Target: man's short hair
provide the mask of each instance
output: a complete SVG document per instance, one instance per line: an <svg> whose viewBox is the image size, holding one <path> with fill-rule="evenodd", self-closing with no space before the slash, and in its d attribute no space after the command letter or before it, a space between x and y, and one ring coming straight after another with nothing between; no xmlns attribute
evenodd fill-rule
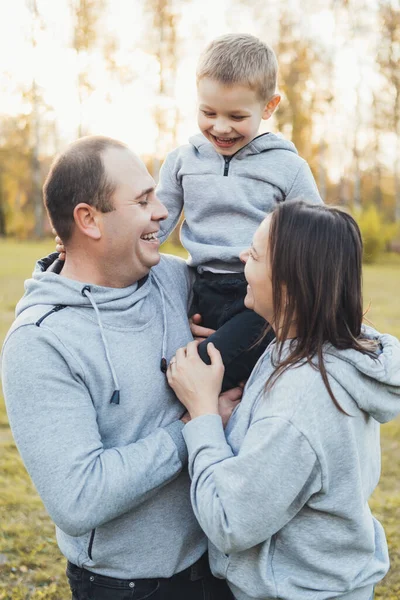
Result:
<svg viewBox="0 0 400 600"><path fill-rule="evenodd" d="M266 44L254 36L247 34L229 34L217 38L210 43L200 57L197 69L197 84L202 78L207 77L226 85L237 84L247 85L256 92L262 102L267 102L275 94L278 66L274 51Z"/></svg>
<svg viewBox="0 0 400 600"><path fill-rule="evenodd" d="M73 213L76 206L81 203L87 203L102 212L111 212L114 208L112 199L116 186L114 182L109 179L105 171L102 156L108 148L127 149L126 145L116 140L101 136L89 136L80 139L73 143L54 160L43 187L44 202L53 226L64 243L68 242L72 234L74 223Z"/></svg>

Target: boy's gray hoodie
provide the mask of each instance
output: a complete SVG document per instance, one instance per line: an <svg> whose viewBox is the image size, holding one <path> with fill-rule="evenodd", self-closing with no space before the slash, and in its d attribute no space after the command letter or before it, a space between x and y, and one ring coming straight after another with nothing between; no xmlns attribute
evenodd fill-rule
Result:
<svg viewBox="0 0 400 600"><path fill-rule="evenodd" d="M299 157L293 144L271 133L266 133L255 138L231 157L226 157L216 152L212 144L201 134L191 137L188 144L178 148L168 155L161 169L157 195L169 210L169 218L161 224L161 241L165 240L177 224L183 208L185 216L181 231L181 242L190 254L189 265L195 267L202 265L219 269L242 271L243 267L239 259L240 252L250 246L254 232L265 217L282 201L302 199L312 203L320 203L321 199L307 161Z"/></svg>
<svg viewBox="0 0 400 600"><path fill-rule="evenodd" d="M379 424L395 417L400 412L400 344L396 338L369 330L368 335L379 339L383 351L375 358L350 350L326 349L325 357L329 380L335 397L349 416L338 410L327 392L319 372L307 364L286 371L266 395L265 383L273 368L271 358L275 345L269 347L258 363L247 384L242 401L232 416L224 433L219 416L209 415L197 418L187 424L183 432L189 451L189 468L192 479L191 493L195 514L210 540L210 557L212 569L216 575L227 578L237 600L263 599L300 600L370 600L374 586L387 572L389 565L385 535L381 525L371 514L367 501L379 481L380 471Z"/></svg>
<svg viewBox="0 0 400 600"><path fill-rule="evenodd" d="M184 410L169 387L159 365L163 356L168 362L178 349L192 339L186 316L190 285L186 263L173 257L164 256L141 285L117 289L84 284L38 269L26 284L26 294L17 306L17 317L6 339L3 350L3 387L11 428L25 465L57 529L57 539L62 553L73 563L100 574L121 578L169 577L194 563L206 551L206 540L193 514L189 494L190 483L186 468L187 454L182 434L183 423L179 420Z"/></svg>

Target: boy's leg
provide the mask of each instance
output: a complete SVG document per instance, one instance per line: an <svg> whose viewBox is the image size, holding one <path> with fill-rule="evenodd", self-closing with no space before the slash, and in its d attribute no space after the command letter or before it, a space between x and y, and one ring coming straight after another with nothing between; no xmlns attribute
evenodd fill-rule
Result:
<svg viewBox="0 0 400 600"><path fill-rule="evenodd" d="M207 351L207 343L212 342L221 353L222 358L225 368L225 372L222 387L222 391L233 388L248 378L258 359L275 336L272 330L263 337L263 333L268 325L264 319L251 310L246 309L235 315L206 340L199 345L198 350L202 360L207 364L211 364ZM261 338L260 342L256 343Z"/></svg>

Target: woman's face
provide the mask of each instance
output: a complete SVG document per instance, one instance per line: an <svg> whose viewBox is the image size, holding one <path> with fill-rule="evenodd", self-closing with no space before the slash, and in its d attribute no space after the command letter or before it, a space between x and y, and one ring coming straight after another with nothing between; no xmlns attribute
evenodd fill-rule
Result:
<svg viewBox="0 0 400 600"><path fill-rule="evenodd" d="M241 253L240 258L245 264L245 276L248 283L247 292L245 299L245 306L253 310L269 322L273 327L273 312L271 270L269 244L269 233L271 218L269 215L262 223L257 230L253 238L252 246L247 250Z"/></svg>

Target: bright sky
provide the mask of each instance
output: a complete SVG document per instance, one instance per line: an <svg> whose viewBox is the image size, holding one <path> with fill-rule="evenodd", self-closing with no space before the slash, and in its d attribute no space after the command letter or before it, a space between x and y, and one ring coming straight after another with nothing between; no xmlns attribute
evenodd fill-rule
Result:
<svg viewBox="0 0 400 600"><path fill-rule="evenodd" d="M53 108L62 144L76 138L79 119L79 107L76 83L77 58L70 46L71 29L66 0L37 0L37 5L46 27L38 32L38 46L34 52L31 46L32 23L27 6L27 0L0 0L0 113L16 114L30 108L22 103L21 92L22 87L29 88L34 75L47 104ZM143 34L144 26L138 0L112 0L109 12L104 20L102 34L109 34L118 38L120 48L117 59L120 66L128 65L134 72L133 82L123 85L111 76L105 77L100 54L91 58L88 66L95 91L84 106L83 120L89 132L113 136L126 142L141 154L152 154L156 147L157 130L152 117L154 102L154 86L157 79L157 62L146 50ZM178 142L185 143L188 137L197 131L196 110L195 69L199 53L207 42L218 35L232 31L243 31L257 35L273 44L276 38L279 3L261 4L270 17L271 26L268 33L261 31L250 10L241 9L231 0L180 0L181 7L180 34L182 38L181 59L175 95L166 106L178 104L180 119ZM286 0L299 15L299 22L305 35L318 40L328 48L336 47L336 57L334 83L336 94L334 117L319 123L319 134L332 136L332 131L348 131L354 121L357 86L364 101L361 110L367 110L370 99L373 64L368 50L372 40L366 38L349 47L344 42L343 32L337 31L330 3L324 0ZM302 11L305 2L312 3L314 10ZM370 5L369 9L376 7L374 0L359 0ZM336 147L339 153L342 142L337 135ZM269 121L263 130L272 127ZM305 14L313 15L306 20Z"/></svg>

